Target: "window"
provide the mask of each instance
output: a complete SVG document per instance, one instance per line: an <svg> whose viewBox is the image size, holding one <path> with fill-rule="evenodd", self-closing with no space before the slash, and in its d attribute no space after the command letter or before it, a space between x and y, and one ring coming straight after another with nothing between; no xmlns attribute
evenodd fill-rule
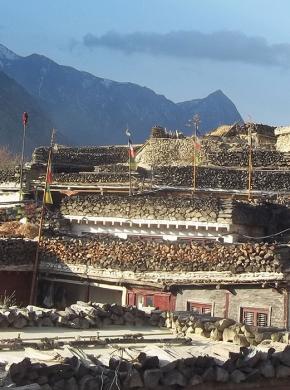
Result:
<svg viewBox="0 0 290 390"><path fill-rule="evenodd" d="M154 306L153 301L153 295L149 295L145 297L145 306L148 307L152 307Z"/></svg>
<svg viewBox="0 0 290 390"><path fill-rule="evenodd" d="M188 301L187 304L187 310L192 311L198 314L207 314L211 315L212 311L212 305L210 304L200 303Z"/></svg>
<svg viewBox="0 0 290 390"><path fill-rule="evenodd" d="M241 322L242 322L248 325L258 326L260 327L264 327L268 326L269 312L270 311L266 309L252 308L241 308Z"/></svg>

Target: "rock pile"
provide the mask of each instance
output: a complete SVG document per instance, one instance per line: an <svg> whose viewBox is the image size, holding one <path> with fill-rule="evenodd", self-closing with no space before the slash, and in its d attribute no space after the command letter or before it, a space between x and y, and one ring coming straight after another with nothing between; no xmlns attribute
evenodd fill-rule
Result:
<svg viewBox="0 0 290 390"><path fill-rule="evenodd" d="M257 327L239 323L231 319L220 318L202 314L197 314L193 312L174 312L172 313L166 313L166 318L165 322L167 327L172 329L176 333L190 338L194 335L202 336L210 339L214 341L219 341L232 342L240 346L245 347L252 345L256 346L265 340L269 340L277 342L282 342L288 344L290 333L282 329L267 327L267 324L263 324L264 326Z"/></svg>
<svg viewBox="0 0 290 390"><path fill-rule="evenodd" d="M142 272L149 271L186 271L190 272L201 271L230 271L234 274L246 272L281 272L282 260L277 246L266 243L252 244L248 243L224 245L214 242L207 244L200 242L189 242L184 243L163 241L143 240L132 238L124 240L109 236L98 236L94 238L71 238L63 237L44 239L41 243L41 261L50 263L83 264L104 269L116 269L126 271ZM10 255L13 256L13 250Z"/></svg>
<svg viewBox="0 0 290 390"><path fill-rule="evenodd" d="M153 138L148 141L144 147L140 152L136 158L137 162L142 165L146 165L152 167L166 166L177 165L192 165L193 157L193 149L194 143L192 138L174 139L169 138L165 139Z"/></svg>
<svg viewBox="0 0 290 390"><path fill-rule="evenodd" d="M108 366L104 365L93 356L82 359L75 356L65 358L63 362L49 366L43 363L33 363L27 358L20 362L12 364L9 370L9 375L13 383L19 386L26 386L36 384L32 390L84 390L88 389L119 390L135 389L152 390L156 389L163 390L173 390L197 387L203 383L232 383L237 384L243 382L258 382L262 385L268 383L272 378L281 379L290 377L290 345L281 352L276 352L271 348L267 354L254 349L242 348L239 353L230 353L230 358L223 363L217 363L213 357L205 356L194 356L184 359L165 361L159 360L158 356L150 356L142 351L135 360L129 361L121 358L116 354L110 358ZM280 382L276 381L277 389Z"/></svg>
<svg viewBox="0 0 290 390"><path fill-rule="evenodd" d="M49 327L53 327L57 326L77 329L100 328L110 325L119 325L141 326L145 325L160 326L164 326L164 320L159 311L154 311L150 315L132 306L122 306L115 304L105 304L90 302L89 303L78 301L77 303L65 308L64 310L48 309L32 306L28 306L25 308L13 307L0 309L0 328L11 328L20 329L28 326Z"/></svg>
<svg viewBox="0 0 290 390"><path fill-rule="evenodd" d="M218 217L220 209L219 199L211 197L174 197L148 196L143 195L131 197L108 195L102 196L95 193L90 195L85 195L73 196L68 198L64 198L61 205L60 210L63 215L103 216L110 217L153 219L183 220L212 221L216 221Z"/></svg>

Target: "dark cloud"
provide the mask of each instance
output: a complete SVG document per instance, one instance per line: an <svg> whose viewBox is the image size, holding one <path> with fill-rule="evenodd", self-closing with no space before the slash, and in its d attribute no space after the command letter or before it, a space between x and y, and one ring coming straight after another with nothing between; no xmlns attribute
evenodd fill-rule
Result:
<svg viewBox="0 0 290 390"><path fill-rule="evenodd" d="M230 31L223 31L206 34L196 31L176 31L163 34L138 32L127 34L120 34L116 32L108 32L101 36L97 36L90 34L85 35L83 39L83 44L87 47L93 48L101 46L121 51L128 54L139 52L154 55L161 55L172 56L182 58L191 58L208 59L222 61L233 61L251 64L277 66L289 66L290 62L290 44L269 44L265 38L253 36L248 36L240 32Z"/></svg>

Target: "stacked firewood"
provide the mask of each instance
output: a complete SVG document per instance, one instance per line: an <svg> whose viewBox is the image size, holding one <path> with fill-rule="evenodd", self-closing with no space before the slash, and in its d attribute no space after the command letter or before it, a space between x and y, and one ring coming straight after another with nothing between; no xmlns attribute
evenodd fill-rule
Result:
<svg viewBox="0 0 290 390"><path fill-rule="evenodd" d="M247 167L249 159L249 152L247 148L245 148L235 151L221 150L217 152L211 153L206 154L206 161L209 165L231 167ZM252 154L252 162L254 167L283 167L288 166L288 162L285 158L283 153L272 150L263 150L254 150Z"/></svg>
<svg viewBox="0 0 290 390"><path fill-rule="evenodd" d="M128 174L100 173L62 173L54 175L54 181L60 183L79 183L83 184L106 183L117 183L128 182L129 180Z"/></svg>
<svg viewBox="0 0 290 390"><path fill-rule="evenodd" d="M220 189L227 190L246 190L248 187L248 171L245 169L233 169L213 168L201 166L196 169L196 186L199 188ZM252 190L273 191L289 191L290 187L290 175L289 171L280 171L254 170L253 175ZM191 187L193 182L193 168L190 166L176 167L178 166L164 167L160 167L155 170L155 184L170 186L182 186Z"/></svg>
<svg viewBox="0 0 290 390"><path fill-rule="evenodd" d="M126 240L119 239L115 237L102 235L95 238L73 238L61 237L45 239L41 242L41 261L48 263L83 264L104 269L117 269L123 271L143 272L148 271L173 271L177 272L214 271L229 271L235 274L247 272L280 272L282 266L277 246L265 243L253 244L248 243L224 245L214 242L209 243L195 242L184 243L176 242L145 240L130 238Z"/></svg>
<svg viewBox="0 0 290 390"><path fill-rule="evenodd" d="M34 261L36 249L36 242L19 238L0 238L0 262L2 266L5 265L9 266L12 265L23 265L30 264Z"/></svg>
<svg viewBox="0 0 290 390"><path fill-rule="evenodd" d="M125 144L124 146L110 146L88 147L81 147L77 148L69 147L59 147L57 151L54 151L53 156L53 162L58 166L64 164L64 166L71 164L76 165L90 165L94 166L99 165L108 164L125 163L128 159L128 148ZM48 148L43 147L35 148L32 158L32 163L46 163L48 158Z"/></svg>
<svg viewBox="0 0 290 390"><path fill-rule="evenodd" d="M144 196L143 195L131 197L109 195L103 196L95 194L83 195L69 197L63 199L60 210L63 215L103 216L110 217L138 218L147 219L191 220L208 221L216 221L218 217L220 209L219 199L211 197L178 197Z"/></svg>
<svg viewBox="0 0 290 390"><path fill-rule="evenodd" d="M40 259L43 263L72 264L79 265L83 264L103 269L113 269L124 271L144 272L157 271L191 272L200 271L229 271L235 274L247 272L281 272L284 259L277 245L265 243L248 243L223 245L215 242L205 243L197 241L187 242L170 242L162 240L143 240L132 238L124 240L111 236L102 235L92 238L44 237L41 243ZM5 265L31 264L35 256L36 242L14 238L1 238L0 243L0 264Z"/></svg>
<svg viewBox="0 0 290 390"><path fill-rule="evenodd" d="M6 168L8 169L0 169L0 183L18 183L19 181L19 174L18 169L12 169Z"/></svg>
<svg viewBox="0 0 290 390"><path fill-rule="evenodd" d="M246 170L225 169L219 168L198 167L196 170L196 187L201 188L221 189L228 190L239 190L247 188L247 184L248 174ZM193 184L193 166L164 166L156 168L154 174L155 174L154 181L156 184L168 186L182 186L191 187Z"/></svg>
<svg viewBox="0 0 290 390"><path fill-rule="evenodd" d="M145 314L145 312L132 306L123 306L116 304L106 304L90 302L89 303L79 301L63 310L49 309L33 306L21 307L0 308L0 328L7 328L7 327L19 329L30 326L47 327L53 327L57 326L77 329L102 328L111 325L122 325L141 326L145 325L160 326L164 326L164 317L161 316L161 312L157 310L152 312L152 314Z"/></svg>
<svg viewBox="0 0 290 390"><path fill-rule="evenodd" d="M187 311L189 312L178 312L166 313L166 318L165 322L167 327L173 330L177 334L192 338L196 335L208 338L214 341L232 342L243 347L247 347L251 345L256 346L265 340L271 340L277 342L282 342L288 344L290 334L286 330L273 327L257 327L239 323L231 319L219 318L204 314L199 314Z"/></svg>
<svg viewBox="0 0 290 390"><path fill-rule="evenodd" d="M109 361L108 365L104 365L94 356L88 356L84 353L75 354L71 349L72 357L68 357L56 364L33 363L27 358L20 362L11 365L9 371L11 382L23 389L39 390L43 389L71 390L100 389L116 390L139 389L148 390L152 389L167 390L197 388L204 385L212 388L213 384L219 385L219 388L227 388L227 383L237 384L243 382L250 382L250 387L268 387L272 383L273 388L286 388L288 383L282 380L290 377L290 347L286 346L283 352L276 352L272 347L267 353L248 348L241 348L239 353L231 353L227 360L219 362L210 356L193 356L182 359L177 359L167 353L167 359L141 352L135 357L130 360L121 357L121 353L115 352Z"/></svg>

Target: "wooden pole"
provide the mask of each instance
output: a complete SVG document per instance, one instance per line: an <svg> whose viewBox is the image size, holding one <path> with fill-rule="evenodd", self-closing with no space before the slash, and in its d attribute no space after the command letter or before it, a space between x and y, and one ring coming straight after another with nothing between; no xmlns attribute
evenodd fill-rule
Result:
<svg viewBox="0 0 290 390"><path fill-rule="evenodd" d="M22 145L21 159L20 176L20 199L18 200L22 200L23 190L23 174L24 156L25 148L26 130L26 123L24 120L23 124L23 128Z"/></svg>
<svg viewBox="0 0 290 390"><path fill-rule="evenodd" d="M132 185L131 170L131 152L130 145L127 146L129 146L128 151L129 149L129 196L133 195L132 194Z"/></svg>
<svg viewBox="0 0 290 390"><path fill-rule="evenodd" d="M197 124L195 121L194 126L194 145L193 162L193 192L195 192L196 188L196 144L197 128Z"/></svg>
<svg viewBox="0 0 290 390"><path fill-rule="evenodd" d="M193 116L192 122L194 126L194 144L193 163L193 192L195 192L196 188L196 176L197 172L196 157L196 152L197 136L198 126L200 122L200 119L198 114L197 114Z"/></svg>
<svg viewBox="0 0 290 390"><path fill-rule="evenodd" d="M47 165L45 181L45 186L44 188L42 204L40 220L38 234L37 246L33 268L32 280L30 294L30 298L29 303L32 305L36 303L37 282L39 263L39 259L40 245L42 237L42 233L44 220L45 206L45 198L47 190L47 185L49 170L51 165L53 144L54 142L55 129L52 130L51 139L51 144L49 150L48 160Z"/></svg>
<svg viewBox="0 0 290 390"><path fill-rule="evenodd" d="M252 181L252 172L253 168L252 163L252 134L250 126L248 130L249 146L248 165L248 201L252 200L251 199Z"/></svg>

